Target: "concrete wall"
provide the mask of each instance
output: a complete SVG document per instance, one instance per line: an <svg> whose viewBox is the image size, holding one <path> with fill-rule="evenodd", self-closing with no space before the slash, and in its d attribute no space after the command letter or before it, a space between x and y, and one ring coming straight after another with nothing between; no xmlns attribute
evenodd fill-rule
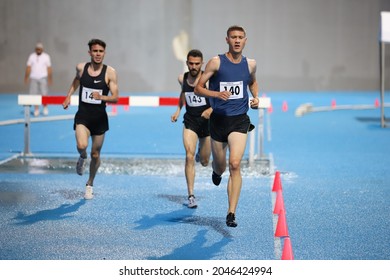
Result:
<svg viewBox="0 0 390 280"><path fill-rule="evenodd" d="M247 31L248 41L244 54L258 61L258 77L262 91L286 91L359 90L377 90L379 85L379 55L378 42L380 11L390 9L390 1L384 0L157 0L0 0L0 92L26 92L27 88L23 83L25 64L37 41L42 41L52 58L54 76L53 93L62 93L67 91L75 73L75 67L78 62L89 60L87 41L93 37L102 38L107 44L106 63L117 69L121 92L165 92L178 91L177 75L185 69L181 58L188 48L198 48L203 51L206 60L227 50L225 39L227 27L234 24L243 25ZM387 55L387 70L390 74L390 55Z"/></svg>

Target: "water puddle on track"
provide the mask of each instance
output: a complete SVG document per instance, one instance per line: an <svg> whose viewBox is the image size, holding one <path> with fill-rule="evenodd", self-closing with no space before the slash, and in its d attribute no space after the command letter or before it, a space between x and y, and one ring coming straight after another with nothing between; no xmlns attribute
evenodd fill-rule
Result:
<svg viewBox="0 0 390 280"><path fill-rule="evenodd" d="M118 174L125 175L150 176L165 176L169 177L184 176L184 159L172 158L102 158L100 167L98 172L109 175L114 175ZM54 158L32 157L17 157L0 165L0 173L16 173L39 174L53 174L74 173L77 159L71 158ZM256 161L250 166L247 161L242 161L242 177L267 177L274 174L270 174L270 167L268 163L263 161ZM195 166L197 176L202 177L209 177L212 171L211 167L211 163L206 167L201 166L198 162ZM85 171L88 172L89 160L88 158L85 164Z"/></svg>

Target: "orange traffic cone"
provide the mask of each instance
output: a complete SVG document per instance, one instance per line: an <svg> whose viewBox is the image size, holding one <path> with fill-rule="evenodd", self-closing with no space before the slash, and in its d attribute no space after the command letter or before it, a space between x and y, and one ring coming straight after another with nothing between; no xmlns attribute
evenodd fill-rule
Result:
<svg viewBox="0 0 390 280"><path fill-rule="evenodd" d="M287 237L289 236L288 232L286 219L285 214L285 212L282 208L279 213L279 215L277 224L275 232L275 237Z"/></svg>
<svg viewBox="0 0 390 280"><path fill-rule="evenodd" d="M278 171L276 171L273 185L272 192L276 192L280 190L282 190L282 186L280 176L280 172Z"/></svg>
<svg viewBox="0 0 390 280"><path fill-rule="evenodd" d="M284 238L284 244L282 253L281 260L294 260L292 247L290 238L289 237L285 237L287 238Z"/></svg>
<svg viewBox="0 0 390 280"><path fill-rule="evenodd" d="M276 196L275 204L273 213L275 214L279 214L281 210L285 211L284 202L282 192L281 190L278 190Z"/></svg>

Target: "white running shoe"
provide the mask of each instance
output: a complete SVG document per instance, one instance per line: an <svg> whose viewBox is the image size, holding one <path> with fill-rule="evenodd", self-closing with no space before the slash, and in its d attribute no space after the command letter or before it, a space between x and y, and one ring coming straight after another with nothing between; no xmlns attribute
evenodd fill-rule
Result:
<svg viewBox="0 0 390 280"><path fill-rule="evenodd" d="M188 198L188 205L187 203L188 208L197 208L197 204L195 198L195 196L194 195L190 195Z"/></svg>
<svg viewBox="0 0 390 280"><path fill-rule="evenodd" d="M43 110L43 115L47 116L49 113L49 111L47 107L45 106Z"/></svg>
<svg viewBox="0 0 390 280"><path fill-rule="evenodd" d="M34 112L34 116L37 117L38 117L40 113L39 110L35 110Z"/></svg>
<svg viewBox="0 0 390 280"><path fill-rule="evenodd" d="M83 158L80 156L77 162L76 169L77 174L81 176L82 174L83 176L84 168L84 164L85 158Z"/></svg>
<svg viewBox="0 0 390 280"><path fill-rule="evenodd" d="M91 186L87 184L86 187L84 198L84 199L88 200L93 199L94 196L93 191L93 186Z"/></svg>

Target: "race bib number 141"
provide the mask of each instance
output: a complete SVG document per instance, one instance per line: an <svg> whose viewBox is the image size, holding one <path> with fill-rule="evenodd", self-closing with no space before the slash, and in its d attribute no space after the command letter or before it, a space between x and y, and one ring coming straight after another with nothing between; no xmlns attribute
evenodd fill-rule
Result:
<svg viewBox="0 0 390 280"><path fill-rule="evenodd" d="M102 101L100 100L95 100L92 95L93 92L98 92L101 96L102 94L102 90L100 89L94 89L83 87L82 92L81 100L86 103L93 104L101 104Z"/></svg>

